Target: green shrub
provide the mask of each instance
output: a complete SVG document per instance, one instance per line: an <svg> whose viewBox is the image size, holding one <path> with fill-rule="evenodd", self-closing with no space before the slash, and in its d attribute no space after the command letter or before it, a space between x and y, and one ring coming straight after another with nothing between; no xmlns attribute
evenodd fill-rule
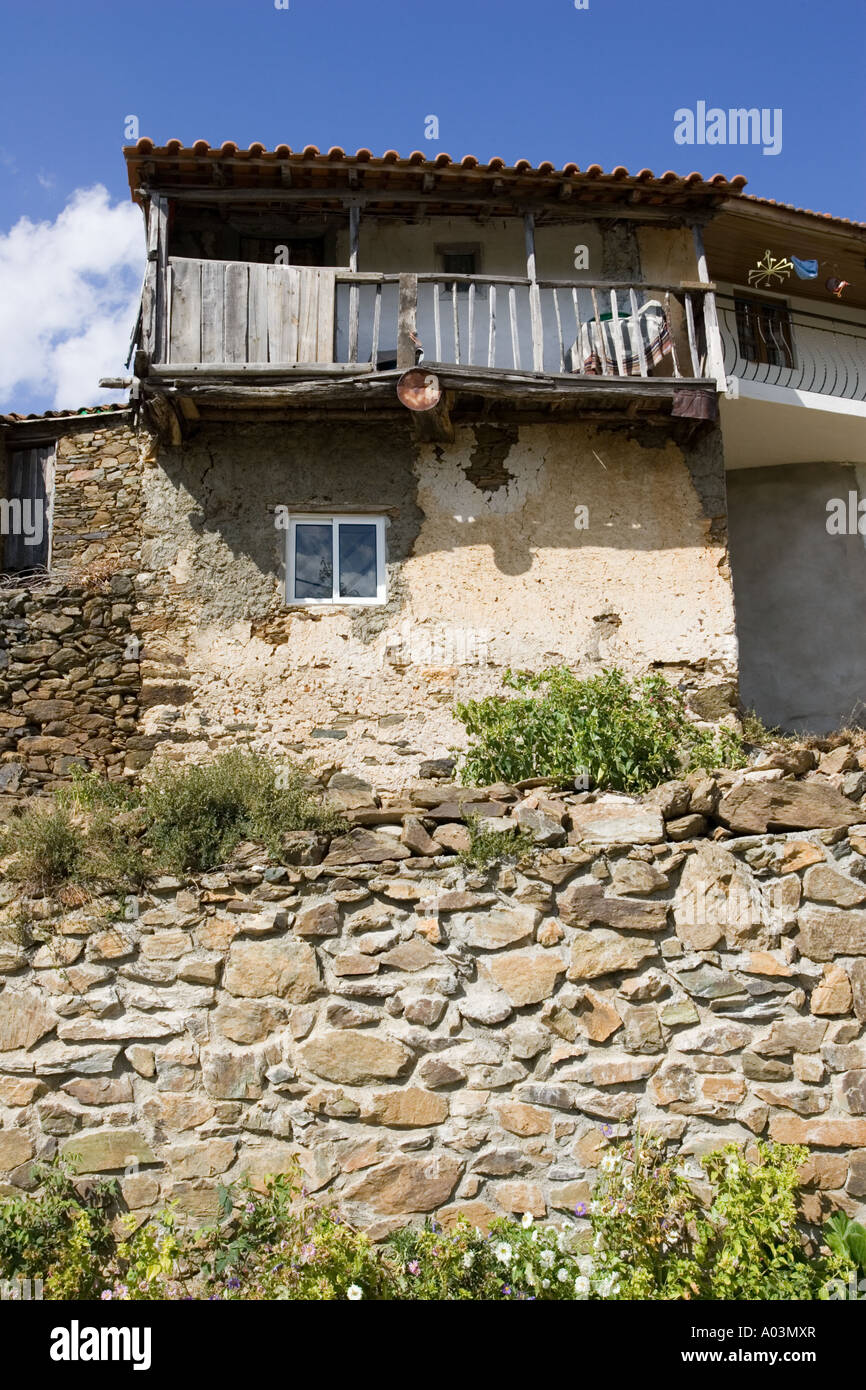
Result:
<svg viewBox="0 0 866 1390"><path fill-rule="evenodd" d="M60 1300L98 1299L104 1284L103 1270L115 1245L111 1219L116 1209L115 1183L75 1180L70 1169L57 1161L34 1167L41 1186L38 1195L24 1195L0 1202L0 1280L24 1279L42 1280L44 1298Z"/></svg>
<svg viewBox="0 0 866 1390"><path fill-rule="evenodd" d="M39 805L28 807L5 828L2 842L3 852L16 851L16 856L8 870L9 877L27 886L30 891L45 893L65 883L79 881L86 871L87 861L86 835L82 826L74 821L68 808L56 804L47 806Z"/></svg>
<svg viewBox="0 0 866 1390"><path fill-rule="evenodd" d="M844 1212L838 1211L828 1221L824 1229L825 1240L831 1251L854 1270L862 1277L866 1276L866 1229L861 1223L851 1220Z"/></svg>
<svg viewBox="0 0 866 1390"><path fill-rule="evenodd" d="M533 848L532 834L523 829L511 829L493 830L481 828L478 817L469 817L465 823L470 837L470 848L460 852L459 859L466 867L484 869L497 862L520 862Z"/></svg>
<svg viewBox="0 0 866 1390"><path fill-rule="evenodd" d="M640 793L690 768L742 765L745 761L739 742L730 730L702 731L689 720L682 694L656 673L632 683L616 668L582 681L566 667L550 668L537 675L506 671L504 683L519 693L516 697L491 696L458 704L456 714L466 728L470 741L461 769L464 782L483 784L501 780L516 782L535 777L546 777L567 782L584 773L593 786Z"/></svg>
<svg viewBox="0 0 866 1390"><path fill-rule="evenodd" d="M39 1191L0 1202L0 1279L42 1279L46 1299L308 1301L358 1300L453 1301L614 1299L667 1300L798 1300L833 1297L830 1280L846 1281L853 1270L852 1245L834 1247L863 1229L840 1215L826 1228L831 1254L809 1254L797 1218L798 1171L807 1151L758 1141L756 1161L747 1161L739 1147L731 1144L702 1160L711 1193L707 1201L698 1196L660 1140L639 1135L611 1146L588 1210L594 1239L590 1254L586 1229L568 1220L559 1229L533 1221L498 1218L486 1235L461 1219L447 1232L430 1219L423 1228L404 1227L381 1246L343 1220L336 1209L304 1194L300 1169L265 1179L263 1192L248 1183L220 1188L220 1217L213 1225L197 1229L181 1225L172 1207L140 1223L135 1216L118 1217L114 1183L84 1184L57 1161L38 1169ZM574 1213L579 1219L588 1213L583 1204Z"/></svg>
<svg viewBox="0 0 866 1390"><path fill-rule="evenodd" d="M602 1163L602 1172L590 1209L595 1238L597 1283L611 1297L619 1299L796 1300L820 1298L830 1278L842 1271L842 1260L808 1256L798 1216L799 1169L809 1154L805 1148L756 1141L757 1161L748 1161L739 1146L731 1143L701 1160L712 1192L709 1201L702 1201L679 1170L676 1159L666 1155L663 1141L640 1135L616 1145Z"/></svg>
<svg viewBox="0 0 866 1390"><path fill-rule="evenodd" d="M280 768L270 757L236 749L218 756L212 763L162 768L142 790L148 825L145 838L157 865L180 873L204 870L225 862L239 843L248 840L263 844L274 856L279 856L281 835L291 831L308 830L335 831L344 827L339 816L312 796L302 769L288 765Z"/></svg>

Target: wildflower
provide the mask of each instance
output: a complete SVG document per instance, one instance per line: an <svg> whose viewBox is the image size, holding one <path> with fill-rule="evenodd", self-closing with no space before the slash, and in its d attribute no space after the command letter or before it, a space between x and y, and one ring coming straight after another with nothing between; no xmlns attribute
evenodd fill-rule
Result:
<svg viewBox="0 0 866 1390"><path fill-rule="evenodd" d="M510 1244L503 1242L499 1242L494 1248L494 1255L500 1262L507 1264L511 1263L513 1252Z"/></svg>
<svg viewBox="0 0 866 1390"><path fill-rule="evenodd" d="M231 1289L239 1289L241 1286L241 1281L236 1277L232 1277L226 1281L226 1288Z"/></svg>
<svg viewBox="0 0 866 1390"><path fill-rule="evenodd" d="M600 1165L601 1171L608 1173L613 1172L617 1166L617 1159L615 1155L607 1155L602 1160Z"/></svg>
<svg viewBox="0 0 866 1390"><path fill-rule="evenodd" d="M581 1217L586 1215L588 1210L586 1202L580 1202L575 1208L574 1213L576 1217Z"/></svg>
<svg viewBox="0 0 866 1390"><path fill-rule="evenodd" d="M347 1291L347 1297L349 1301L357 1301L363 1299L363 1292L361 1287L356 1284L352 1284Z"/></svg>
<svg viewBox="0 0 866 1390"><path fill-rule="evenodd" d="M113 1296L112 1290L106 1289L102 1291L100 1297L102 1301L111 1300Z"/></svg>
<svg viewBox="0 0 866 1390"><path fill-rule="evenodd" d="M558 1282L562 1283L566 1282L568 1276L568 1272L565 1267L561 1267L557 1272L557 1278Z"/></svg>
<svg viewBox="0 0 866 1390"><path fill-rule="evenodd" d="M574 1284L575 1294L577 1298L583 1299L589 1297L590 1287L590 1282L587 1276L579 1275L575 1279Z"/></svg>
<svg viewBox="0 0 866 1390"><path fill-rule="evenodd" d="M418 1276L420 1273L420 1263L416 1260L411 1260L407 1266L408 1272L414 1276Z"/></svg>
<svg viewBox="0 0 866 1390"><path fill-rule="evenodd" d="M547 1278L542 1281L542 1288L547 1290L550 1286L550 1282Z"/></svg>
<svg viewBox="0 0 866 1390"><path fill-rule="evenodd" d="M533 1224L533 1216L528 1210L522 1214L521 1225L524 1230L529 1229Z"/></svg>
<svg viewBox="0 0 866 1390"><path fill-rule="evenodd" d="M555 1254L552 1250L544 1249L540 1252L539 1261L544 1269L550 1269L555 1261Z"/></svg>
<svg viewBox="0 0 866 1390"><path fill-rule="evenodd" d="M245 1209L248 1214L253 1214L255 1211L255 1204L251 1202L247 1204Z"/></svg>
<svg viewBox="0 0 866 1390"><path fill-rule="evenodd" d="M468 1252L463 1255L463 1267L468 1270L472 1267L474 1260L474 1253Z"/></svg>
<svg viewBox="0 0 866 1390"><path fill-rule="evenodd" d="M613 1133L613 1128L609 1125L606 1124L601 1126L601 1133L607 1138L611 1137Z"/></svg>

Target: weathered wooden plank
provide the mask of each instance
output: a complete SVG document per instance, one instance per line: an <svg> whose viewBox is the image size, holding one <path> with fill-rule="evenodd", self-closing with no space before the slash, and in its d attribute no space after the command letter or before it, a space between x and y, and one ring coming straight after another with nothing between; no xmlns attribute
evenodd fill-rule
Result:
<svg viewBox="0 0 866 1390"><path fill-rule="evenodd" d="M474 344L475 312L475 302L476 286L474 282L470 284L468 292L468 343L466 357L467 364L471 365L473 360Z"/></svg>
<svg viewBox="0 0 866 1390"><path fill-rule="evenodd" d="M648 367L639 312L639 306L635 290L632 286L629 290L631 313L636 339L636 344L641 376L645 378L648 374Z"/></svg>
<svg viewBox="0 0 866 1390"><path fill-rule="evenodd" d="M353 282L350 287L349 298L349 363L356 363L358 358L359 317L360 307L360 290L357 282ZM349 268L355 275L358 270L359 254L360 208L357 204L349 208L349 237L350 245Z"/></svg>
<svg viewBox="0 0 866 1390"><path fill-rule="evenodd" d="M172 262L171 313L171 334L169 360L201 361L202 288L201 283L202 262L195 260L178 259Z"/></svg>
<svg viewBox="0 0 866 1390"><path fill-rule="evenodd" d="M715 378L719 390L724 391L728 388L724 360L724 354L715 295L712 288L708 287L704 292L703 308L704 326L707 345L707 369L709 374ZM692 227L699 277L701 281L711 286L701 228L696 224Z"/></svg>
<svg viewBox="0 0 866 1390"><path fill-rule="evenodd" d="M618 304L617 291L610 291L611 315L611 328L614 345L615 358L619 375L626 375L624 344Z"/></svg>
<svg viewBox="0 0 866 1390"><path fill-rule="evenodd" d="M249 362L268 362L268 284L267 277L268 265L263 263L249 264L247 349Z"/></svg>
<svg viewBox="0 0 866 1390"><path fill-rule="evenodd" d="M592 287L591 292L594 314L594 324L590 324L590 349L594 346L592 339L594 333L596 336L598 350L601 362L602 374L606 376L612 374L607 362L606 343L597 294L596 288Z"/></svg>
<svg viewBox="0 0 866 1390"><path fill-rule="evenodd" d="M418 283L416 274L402 274L399 281L398 328L397 361L398 368L407 369L415 365L416 354L417 289Z"/></svg>
<svg viewBox="0 0 866 1390"><path fill-rule="evenodd" d="M316 362L318 350L318 314L319 280L317 270L312 268L298 267L300 296L299 309L298 362Z"/></svg>
<svg viewBox="0 0 866 1390"><path fill-rule="evenodd" d="M434 360L438 362L442 361L441 315L440 301L441 297L441 284L437 281L433 285L434 344Z"/></svg>
<svg viewBox="0 0 866 1390"><path fill-rule="evenodd" d="M142 348L149 360L154 357L156 338L156 319L158 260L158 236L159 224L154 201L151 200L148 214L147 229L147 264L145 273L141 307L142 325Z"/></svg>
<svg viewBox="0 0 866 1390"><path fill-rule="evenodd" d="M530 310L533 370L542 373L544 356L543 341L543 323L541 311L540 294L536 277L535 222L533 213L529 212L524 215L524 223Z"/></svg>
<svg viewBox="0 0 866 1390"><path fill-rule="evenodd" d="M561 315L558 295L560 291L553 289L553 298L554 310L557 328L557 334L558 350L560 369L561 374L565 374L565 357Z"/></svg>
<svg viewBox="0 0 866 1390"><path fill-rule="evenodd" d="M459 311L458 292L457 283L452 283L452 308L454 351L455 355L454 360L457 365L461 365L460 344L460 334Z"/></svg>
<svg viewBox="0 0 866 1390"><path fill-rule="evenodd" d="M687 291L684 295L685 314L689 348L693 374L696 378L701 375L695 327L692 295Z"/></svg>
<svg viewBox="0 0 866 1390"><path fill-rule="evenodd" d="M380 335L382 298L382 283L375 285L374 298L373 321L372 335L371 360L374 370L377 366Z"/></svg>
<svg viewBox="0 0 866 1390"><path fill-rule="evenodd" d="M521 361L516 303L516 290L513 284L508 289L512 353L512 365L517 371L521 370Z"/></svg>
<svg viewBox="0 0 866 1390"><path fill-rule="evenodd" d="M575 319L575 342L576 362L572 361L572 370L583 373L584 369L583 352L583 346L581 338L581 320L579 306L579 297L577 288L573 286L571 290Z"/></svg>
<svg viewBox="0 0 866 1390"><path fill-rule="evenodd" d="M154 195L151 201L151 214L156 220L156 263L157 267L153 348L155 361L164 362L168 361L170 295L170 273L168 253L168 203L165 197Z"/></svg>
<svg viewBox="0 0 866 1390"><path fill-rule="evenodd" d="M673 374L675 378L681 378L681 373L679 369L678 358L676 349L674 325L671 314L671 309L670 292L665 293L665 314L670 342L672 363L673 367Z"/></svg>
<svg viewBox="0 0 866 1390"><path fill-rule="evenodd" d="M299 277L295 267L274 265L267 267L268 327L268 361L273 364L291 364L297 361L298 321L298 297Z"/></svg>
<svg viewBox="0 0 866 1390"><path fill-rule="evenodd" d="M201 268L201 302L202 306L201 359L203 363L225 363L225 264L217 261L203 261Z"/></svg>
<svg viewBox="0 0 866 1390"><path fill-rule="evenodd" d="M334 361L335 313L335 301L336 289L333 271L321 268L317 274L318 280L317 352L315 360L320 363L328 363ZM356 343L355 360L357 362L357 345Z"/></svg>
<svg viewBox="0 0 866 1390"><path fill-rule="evenodd" d="M248 300L248 267L246 263L227 263L224 278L224 334L225 362L245 363L249 361L247 346Z"/></svg>

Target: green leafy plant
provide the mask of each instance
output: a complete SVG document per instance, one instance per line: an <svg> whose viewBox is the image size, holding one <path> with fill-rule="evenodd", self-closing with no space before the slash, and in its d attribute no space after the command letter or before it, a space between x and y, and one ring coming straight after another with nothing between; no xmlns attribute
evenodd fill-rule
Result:
<svg viewBox="0 0 866 1390"><path fill-rule="evenodd" d="M591 1207L596 1252L596 1276L615 1298L627 1299L795 1300L820 1298L830 1278L842 1268L838 1259L809 1255L798 1216L799 1170L809 1153L805 1148L756 1141L754 1158L748 1158L737 1144L730 1144L701 1159L712 1194L702 1201L659 1139L637 1134L633 1139L615 1145L602 1163L602 1173Z"/></svg>
<svg viewBox="0 0 866 1390"><path fill-rule="evenodd" d="M837 1211L829 1218L824 1228L824 1235L826 1243L832 1252L851 1266L862 1276L866 1276L866 1229L861 1223L851 1220L843 1211Z"/></svg>
<svg viewBox="0 0 866 1390"><path fill-rule="evenodd" d="M568 1227L563 1230L538 1225L528 1214L520 1223L504 1218L494 1220L487 1236L461 1218L448 1233L431 1221L422 1229L406 1227L391 1238L389 1253L393 1266L394 1296L402 1300L569 1300L590 1298L593 1287L586 1271L590 1262L570 1250L574 1238Z"/></svg>
<svg viewBox="0 0 866 1390"><path fill-rule="evenodd" d="M465 726L470 740L460 771L464 782L482 784L501 780L516 782L535 777L547 777L567 782L584 773L596 787L642 793L688 768L742 765L745 761L739 741L730 730L701 730L688 718L683 694L656 673L631 683L617 668L582 681L567 667L554 667L537 674L506 672L503 683L519 693L514 698L498 695L457 704L456 715Z"/></svg>
<svg viewBox="0 0 866 1390"><path fill-rule="evenodd" d="M158 864L176 872L202 871L224 862L240 842L248 839L262 844L278 857L282 835L295 830L317 830L332 834L344 827L341 817L312 794L302 769L288 765L281 767L264 755L234 749L219 756L212 763L163 768L146 784L142 795L148 823L145 840Z"/></svg>
<svg viewBox="0 0 866 1390"><path fill-rule="evenodd" d="M521 862L533 849L533 835L524 829L494 830L482 828L478 817L468 817L466 823L470 839L470 847L459 854L460 861L467 867L484 869L497 862Z"/></svg>
<svg viewBox="0 0 866 1390"><path fill-rule="evenodd" d="M15 851L16 856L6 872L10 878L24 885L32 892L37 891L43 894L58 886L79 879L86 870L87 860L86 836L83 827L74 821L69 808L57 804L29 806L5 828L2 840L3 852Z"/></svg>
<svg viewBox="0 0 866 1390"><path fill-rule="evenodd" d="M24 1195L0 1202L0 1279L42 1279L44 1298L66 1300L99 1298L104 1281L102 1272L115 1246L111 1220L117 1209L115 1182L95 1182L76 1179L69 1165L57 1160L47 1164L35 1165L34 1172L40 1186L37 1195Z"/></svg>

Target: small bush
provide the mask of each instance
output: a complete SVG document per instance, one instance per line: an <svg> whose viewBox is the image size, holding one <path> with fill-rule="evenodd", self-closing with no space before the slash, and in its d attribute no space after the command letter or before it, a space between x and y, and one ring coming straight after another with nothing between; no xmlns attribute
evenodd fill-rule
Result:
<svg viewBox="0 0 866 1390"><path fill-rule="evenodd" d="M24 1195L0 1202L0 1280L42 1279L44 1298L60 1300L98 1299L104 1284L104 1270L115 1244L111 1218L117 1208L114 1182L84 1182L74 1179L70 1169L58 1161L34 1167L42 1188L36 1196Z"/></svg>
<svg viewBox="0 0 866 1390"><path fill-rule="evenodd" d="M595 1238L596 1274L608 1296L619 1299L798 1300L820 1298L830 1278L842 1271L843 1259L808 1256L798 1215L799 1169L809 1155L807 1149L757 1141L757 1161L749 1162L738 1145L729 1144L701 1160L713 1194L708 1202L702 1202L659 1139L640 1135L616 1145L602 1163L602 1173L590 1209Z"/></svg>
<svg viewBox="0 0 866 1390"><path fill-rule="evenodd" d="M533 845L532 835L524 829L498 830L482 829L478 817L469 817L465 823L470 837L470 848L460 852L459 861L469 868L485 869L497 862L519 862L531 852Z"/></svg>
<svg viewBox="0 0 866 1390"><path fill-rule="evenodd" d="M196 872L225 862L239 843L248 840L263 844L274 856L279 856L281 835L294 830L319 830L332 833L344 827L341 818L312 795L302 770L291 766L279 768L272 759L250 752L236 750L222 754L211 763L161 769L142 791L148 825L145 839L159 865L176 872Z"/></svg>
<svg viewBox="0 0 866 1390"><path fill-rule="evenodd" d="M617 669L580 681L567 667L550 668L537 675L507 671L504 683L519 693L516 697L492 696L459 704L455 711L471 739L460 771L465 783L517 782L537 776L569 782L583 773L594 786L636 793L645 791L689 768L743 765L745 759L738 739L728 730L702 731L688 718L683 695L656 673L632 683Z"/></svg>
<svg viewBox="0 0 866 1390"><path fill-rule="evenodd" d="M8 869L9 877L27 886L30 890L45 893L62 884L79 881L86 869L87 859L86 837L83 827L74 821L70 811L62 805L44 806L38 805L28 808L5 828L2 841L3 853L15 851L16 857Z"/></svg>

